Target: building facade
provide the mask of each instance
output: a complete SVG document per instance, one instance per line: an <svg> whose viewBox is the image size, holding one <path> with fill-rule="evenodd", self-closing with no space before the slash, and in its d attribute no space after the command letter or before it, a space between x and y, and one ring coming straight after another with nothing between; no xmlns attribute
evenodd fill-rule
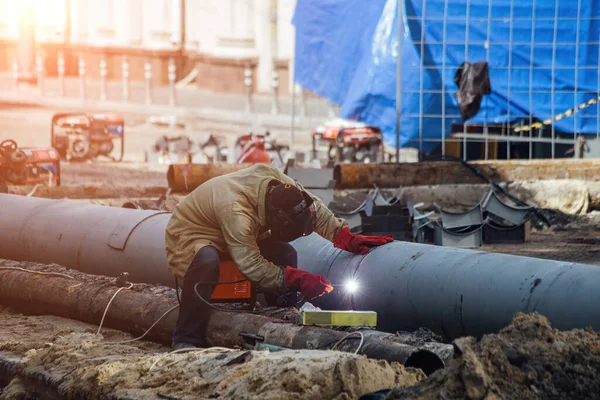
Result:
<svg viewBox="0 0 600 400"><path fill-rule="evenodd" d="M0 0L0 44L3 56L0 62L0 70L7 71L16 68L23 72L35 71L36 63L42 63L46 75L53 76L63 66L66 76L81 73L82 60L86 75L91 78L103 74L109 79L121 79L126 68L131 80L142 80L150 67L153 81L167 83L170 63L176 65L177 81L191 74L196 77L193 83L200 88L220 92L243 93L250 78L252 92L272 92L274 87L283 95L288 94L292 85L292 69L294 53L294 30L292 21L296 0L18 0Z"/></svg>

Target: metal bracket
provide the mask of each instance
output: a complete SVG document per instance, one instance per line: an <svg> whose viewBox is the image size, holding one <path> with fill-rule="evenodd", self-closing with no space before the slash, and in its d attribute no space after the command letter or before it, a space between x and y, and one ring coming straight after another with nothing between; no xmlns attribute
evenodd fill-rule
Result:
<svg viewBox="0 0 600 400"><path fill-rule="evenodd" d="M434 244L441 246L463 248L477 248L482 246L483 242L483 236L482 232L484 224L472 226L459 232L446 229L436 222L434 225Z"/></svg>
<svg viewBox="0 0 600 400"><path fill-rule="evenodd" d="M483 210L510 223L515 226L521 225L530 218L534 208L533 206L512 206L505 203L497 197L497 194L492 190L484 197L482 203Z"/></svg>
<svg viewBox="0 0 600 400"><path fill-rule="evenodd" d="M463 228L473 226L481 226L483 223L483 214L481 204L478 204L470 210L460 213L445 211L438 205L434 203L434 206L438 211L440 215L442 223L444 229L450 229Z"/></svg>

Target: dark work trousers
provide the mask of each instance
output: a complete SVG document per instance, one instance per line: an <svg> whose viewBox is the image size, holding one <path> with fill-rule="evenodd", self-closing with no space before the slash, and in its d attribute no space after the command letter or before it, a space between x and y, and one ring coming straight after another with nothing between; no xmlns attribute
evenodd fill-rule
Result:
<svg viewBox="0 0 600 400"><path fill-rule="evenodd" d="M172 339L173 343L189 343L203 348L206 325L211 307L199 299L194 290L194 285L198 282L218 282L220 269L219 264L219 252L213 246L205 246L195 256L184 278L178 319ZM262 256L266 259L283 268L287 266L297 268L297 253L291 245L285 242L267 239L258 243ZM296 306L296 291L286 293L264 293L268 305L287 306ZM216 284L198 284L197 289L201 297L209 301Z"/></svg>

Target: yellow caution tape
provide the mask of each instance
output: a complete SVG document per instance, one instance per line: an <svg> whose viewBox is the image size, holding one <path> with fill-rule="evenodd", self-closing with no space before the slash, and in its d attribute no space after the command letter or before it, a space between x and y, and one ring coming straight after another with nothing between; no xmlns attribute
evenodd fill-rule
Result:
<svg viewBox="0 0 600 400"><path fill-rule="evenodd" d="M597 104L600 100L600 95L598 97L585 102L581 103L578 107L570 109L564 112L542 122L537 122L526 126L513 128L515 132L527 132L533 129L538 129L551 124L552 122L561 120L574 114L581 110L593 105Z"/></svg>

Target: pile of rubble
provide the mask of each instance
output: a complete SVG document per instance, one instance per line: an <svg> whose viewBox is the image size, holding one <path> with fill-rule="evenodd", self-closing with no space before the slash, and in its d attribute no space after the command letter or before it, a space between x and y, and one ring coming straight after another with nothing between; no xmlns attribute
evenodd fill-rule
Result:
<svg viewBox="0 0 600 400"><path fill-rule="evenodd" d="M497 334L487 335L480 340L470 337L458 339L454 343L458 355L446 368L435 373L412 387L392 390L387 396L385 400L402 399L469 399L473 400L518 399L591 399L600 397L600 335L591 330L573 330L564 332L553 329L546 318L538 314L518 314L510 325Z"/></svg>

